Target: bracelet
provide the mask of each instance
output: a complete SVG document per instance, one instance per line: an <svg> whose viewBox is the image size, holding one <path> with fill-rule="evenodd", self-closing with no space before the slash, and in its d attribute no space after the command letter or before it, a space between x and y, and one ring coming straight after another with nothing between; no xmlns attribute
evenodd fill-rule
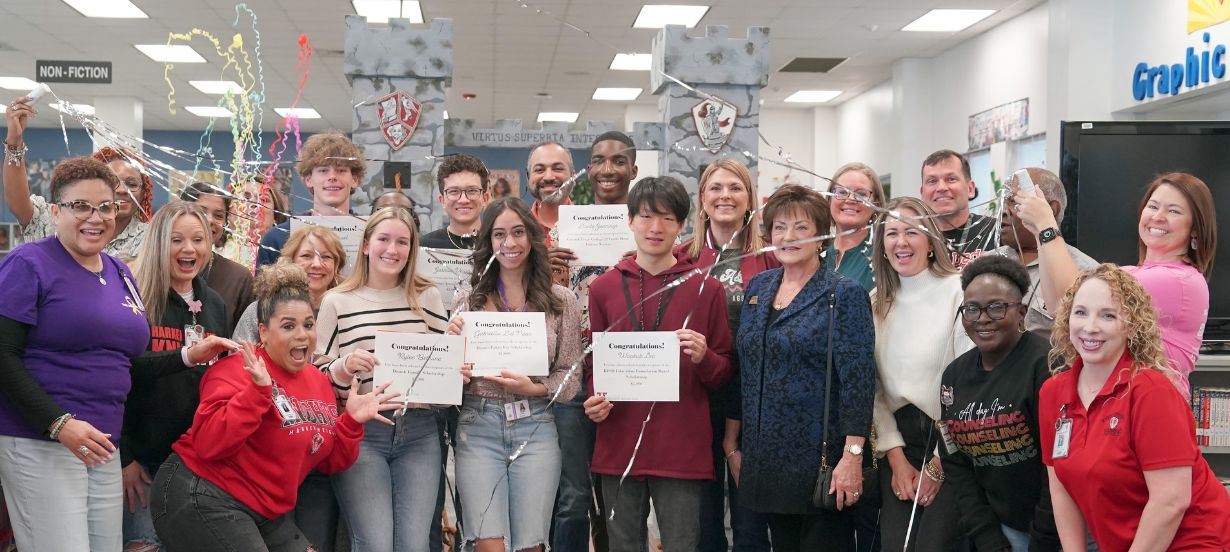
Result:
<svg viewBox="0 0 1230 552"><path fill-rule="evenodd" d="M24 142L19 146L11 146L6 140L5 144L6 164L12 166L17 166L24 163L24 158L28 150L28 146Z"/></svg>
<svg viewBox="0 0 1230 552"><path fill-rule="evenodd" d="M735 454L737 453L741 453L741 449L734 449L725 455L725 459L728 460Z"/></svg>
<svg viewBox="0 0 1230 552"><path fill-rule="evenodd" d="M75 417L72 413L65 413L56 419L53 423L49 432L49 435L52 440L58 440L59 433L67 422Z"/></svg>
<svg viewBox="0 0 1230 552"><path fill-rule="evenodd" d="M946 477L942 470L935 463L935 458L925 464L924 471L927 477L938 483L943 483Z"/></svg>

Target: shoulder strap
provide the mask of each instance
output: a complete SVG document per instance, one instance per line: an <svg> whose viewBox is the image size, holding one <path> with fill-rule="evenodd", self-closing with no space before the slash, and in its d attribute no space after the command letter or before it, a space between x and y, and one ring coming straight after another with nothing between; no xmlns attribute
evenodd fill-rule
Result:
<svg viewBox="0 0 1230 552"><path fill-rule="evenodd" d="M833 359L833 354L832 350L835 318L835 300L836 282L830 282L830 276L826 273L826 283L830 284L829 297L829 320L826 355L825 388L825 399L823 403L824 412L823 414L821 454L821 468L827 468L827 437L828 437L831 390Z"/></svg>

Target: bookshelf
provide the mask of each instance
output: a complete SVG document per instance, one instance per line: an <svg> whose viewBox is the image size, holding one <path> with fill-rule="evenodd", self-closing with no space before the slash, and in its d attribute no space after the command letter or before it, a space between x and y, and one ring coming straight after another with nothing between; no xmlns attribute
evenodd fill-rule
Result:
<svg viewBox="0 0 1230 552"><path fill-rule="evenodd" d="M1190 375L1190 380L1193 387L1209 387L1230 388L1230 355L1224 354L1206 354L1201 355L1196 364L1196 370ZM1206 459L1217 475L1223 478L1230 477L1230 446L1201 446L1200 448Z"/></svg>

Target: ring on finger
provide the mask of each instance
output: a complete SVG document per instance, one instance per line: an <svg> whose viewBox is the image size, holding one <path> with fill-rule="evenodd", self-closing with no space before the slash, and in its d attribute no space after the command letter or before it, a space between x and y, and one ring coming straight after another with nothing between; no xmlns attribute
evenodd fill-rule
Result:
<svg viewBox="0 0 1230 552"><path fill-rule="evenodd" d="M77 448L77 452L84 456L89 455L91 451L90 450L87 446L83 445Z"/></svg>

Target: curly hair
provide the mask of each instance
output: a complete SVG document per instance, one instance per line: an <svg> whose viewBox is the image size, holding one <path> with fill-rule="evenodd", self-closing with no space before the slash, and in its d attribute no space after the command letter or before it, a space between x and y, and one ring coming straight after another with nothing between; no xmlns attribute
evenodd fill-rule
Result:
<svg viewBox="0 0 1230 552"><path fill-rule="evenodd" d="M140 207L136 215L141 222L149 222L153 215L152 203L153 189L153 184L144 164L137 153L125 148L113 148L108 146L102 148L93 154L93 158L107 164L118 160L125 161L137 168L141 176L142 182L138 199ZM119 186L118 177L114 186Z"/></svg>
<svg viewBox="0 0 1230 552"><path fill-rule="evenodd" d="M307 178L319 166L339 166L349 168L355 180L361 182L366 169L362 150L344 135L336 131L331 131L312 135L303 145L296 168L302 178Z"/></svg>
<svg viewBox="0 0 1230 552"><path fill-rule="evenodd" d="M1127 334L1126 347L1133 361L1132 375L1142 369L1152 369L1171 377L1174 373L1164 352L1157 317L1152 298L1135 278L1112 263L1104 263L1082 273L1063 296L1052 330L1051 339L1052 348L1048 359L1056 374L1069 369L1079 356L1077 349L1070 336L1070 319L1074 297L1080 288L1091 279L1103 280L1110 288L1112 297L1119 307L1120 319Z"/></svg>
<svg viewBox="0 0 1230 552"><path fill-rule="evenodd" d="M974 279L984 274L994 275L1004 279L1018 289L1022 297L1026 296L1031 285L1030 279L1025 267L1020 262L1001 255L983 255L972 262L961 271L961 283L962 289L967 288Z"/></svg>
<svg viewBox="0 0 1230 552"><path fill-rule="evenodd" d="M51 198L52 202L59 202L64 189L83 180L95 179L102 180L113 190L119 186L119 179L104 162L90 157L73 157L60 162L54 169L52 175L50 189Z"/></svg>
<svg viewBox="0 0 1230 552"><path fill-rule="evenodd" d="M255 279L253 288L257 303L257 318L259 323L267 325L271 316L278 306L285 302L302 301L311 306L311 301L308 286L308 277L303 268L282 258L274 264L262 267Z"/></svg>
<svg viewBox="0 0 1230 552"><path fill-rule="evenodd" d="M468 154L454 154L445 156L437 170L436 180L440 194L444 193L445 179L455 174L463 172L472 172L480 177L482 191L487 192L489 180L489 172L481 160Z"/></svg>

